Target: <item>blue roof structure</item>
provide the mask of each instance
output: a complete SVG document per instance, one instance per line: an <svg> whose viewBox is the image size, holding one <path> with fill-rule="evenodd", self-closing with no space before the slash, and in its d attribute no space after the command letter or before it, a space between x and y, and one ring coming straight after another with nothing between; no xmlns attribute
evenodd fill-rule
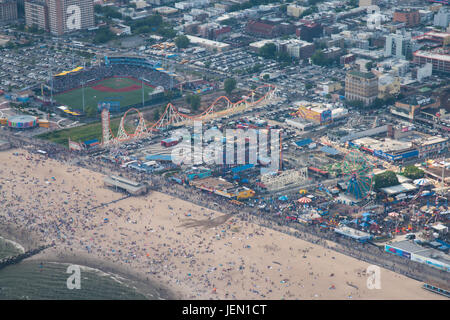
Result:
<svg viewBox="0 0 450 320"><path fill-rule="evenodd" d="M146 158L146 160L152 161L150 160L157 161L172 161L172 156L170 155L147 155Z"/></svg>
<svg viewBox="0 0 450 320"><path fill-rule="evenodd" d="M321 151L328 154L333 155L337 155L341 153L337 150L333 148L326 146L324 146L320 148L320 152Z"/></svg>
<svg viewBox="0 0 450 320"><path fill-rule="evenodd" d="M97 139L94 139L85 141L84 142L85 145L90 145L94 144L99 143L99 140Z"/></svg>
<svg viewBox="0 0 450 320"><path fill-rule="evenodd" d="M305 139L297 141L295 143L297 146L302 147L308 145L313 142L312 139L308 138L309 139Z"/></svg>
<svg viewBox="0 0 450 320"><path fill-rule="evenodd" d="M254 167L254 164L245 164L247 165L243 165L238 167L231 168L231 170L233 173L237 173Z"/></svg>

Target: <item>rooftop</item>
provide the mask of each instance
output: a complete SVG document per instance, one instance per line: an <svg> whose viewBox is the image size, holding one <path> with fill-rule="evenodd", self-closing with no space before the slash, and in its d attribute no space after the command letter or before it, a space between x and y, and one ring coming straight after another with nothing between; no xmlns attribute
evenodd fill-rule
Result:
<svg viewBox="0 0 450 320"><path fill-rule="evenodd" d="M447 62L450 62L450 55L448 54L436 52L437 51L433 52L427 51L419 50L413 53L414 57L415 56L433 59L440 60Z"/></svg>
<svg viewBox="0 0 450 320"><path fill-rule="evenodd" d="M376 77L373 73L369 72L363 72L354 70L347 73L350 74L350 75L362 78L368 79L372 79Z"/></svg>

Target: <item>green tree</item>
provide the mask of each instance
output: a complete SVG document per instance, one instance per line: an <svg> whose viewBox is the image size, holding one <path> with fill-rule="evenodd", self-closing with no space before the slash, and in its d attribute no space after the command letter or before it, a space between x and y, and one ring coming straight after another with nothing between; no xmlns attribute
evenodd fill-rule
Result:
<svg viewBox="0 0 450 320"><path fill-rule="evenodd" d="M154 121L158 121L160 118L160 113L159 109L156 109L153 113L153 119Z"/></svg>
<svg viewBox="0 0 450 320"><path fill-rule="evenodd" d="M375 99L372 104L372 107L377 109L382 107L385 103L385 100L379 98L375 98Z"/></svg>
<svg viewBox="0 0 450 320"><path fill-rule="evenodd" d="M365 66L368 71L370 71L373 67L373 63L374 62L370 61L366 63Z"/></svg>
<svg viewBox="0 0 450 320"><path fill-rule="evenodd" d="M87 106L86 110L85 111L85 112L88 117L92 117L96 115L97 113L97 108L94 106Z"/></svg>
<svg viewBox="0 0 450 320"><path fill-rule="evenodd" d="M172 39L173 38L176 36L176 31L171 27L162 27L164 28L160 28L158 32L161 36Z"/></svg>
<svg viewBox="0 0 450 320"><path fill-rule="evenodd" d="M174 95L173 91L172 90L168 90L164 92L164 95L167 101L168 100L169 102L173 99Z"/></svg>
<svg viewBox="0 0 450 320"><path fill-rule="evenodd" d="M176 46L180 49L189 47L190 41L188 37L184 35L180 35L175 38L175 42Z"/></svg>
<svg viewBox="0 0 450 320"><path fill-rule="evenodd" d="M263 77L264 80L267 81L270 79L270 75L268 74L264 74Z"/></svg>
<svg viewBox="0 0 450 320"><path fill-rule="evenodd" d="M359 109L363 108L364 107L364 103L362 101L356 100L346 100L346 104L351 107L353 107Z"/></svg>
<svg viewBox="0 0 450 320"><path fill-rule="evenodd" d="M189 95L187 98L188 102L190 105L192 109L192 110L197 111L199 108L201 104L201 99L200 95Z"/></svg>
<svg viewBox="0 0 450 320"><path fill-rule="evenodd" d="M424 177L424 171L420 169L413 165L411 165L405 167L403 173L406 177L414 180L416 179L420 179Z"/></svg>
<svg viewBox="0 0 450 320"><path fill-rule="evenodd" d="M238 24L238 20L235 18L230 18L225 20L224 20L220 22L220 24L230 26L234 26Z"/></svg>
<svg viewBox="0 0 450 320"><path fill-rule="evenodd" d="M382 188L398 185L399 183L398 179L396 175L393 171L385 171L384 173L378 174L374 176L374 187L377 191L378 190Z"/></svg>
<svg viewBox="0 0 450 320"><path fill-rule="evenodd" d="M258 52L262 57L270 59L275 59L276 57L276 53L277 49L275 44L273 43L266 43L265 45L260 48Z"/></svg>
<svg viewBox="0 0 450 320"><path fill-rule="evenodd" d="M277 56L277 60L281 62L290 62L292 59L287 52L280 52Z"/></svg>
<svg viewBox="0 0 450 320"><path fill-rule="evenodd" d="M236 87L236 80L233 78L229 78L224 81L224 90L229 96Z"/></svg>
<svg viewBox="0 0 450 320"><path fill-rule="evenodd" d="M323 66L328 65L332 62L328 59L327 59L323 53L323 51L319 49L320 50L316 50L314 54L311 57L312 62L313 64Z"/></svg>
<svg viewBox="0 0 450 320"><path fill-rule="evenodd" d="M115 38L115 35L110 31L109 27L106 26L98 29L94 37L93 42L95 44L100 44L105 43Z"/></svg>

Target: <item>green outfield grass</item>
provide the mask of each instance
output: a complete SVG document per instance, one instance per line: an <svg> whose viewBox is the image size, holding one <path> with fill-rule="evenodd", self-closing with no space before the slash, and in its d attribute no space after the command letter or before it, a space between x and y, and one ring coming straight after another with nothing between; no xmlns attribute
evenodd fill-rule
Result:
<svg viewBox="0 0 450 320"><path fill-rule="evenodd" d="M68 147L68 138L70 137L71 140L77 142L83 142L89 140L98 139L101 143L102 139L102 125L100 121L95 123L89 124L71 128L59 130L41 134L36 136L38 138L51 141ZM111 130L115 137L117 133L120 122L120 118L115 118L110 120L110 124ZM136 126L126 121L124 125L126 130L131 133L136 129Z"/></svg>
<svg viewBox="0 0 450 320"><path fill-rule="evenodd" d="M93 84L92 86L102 85L114 89L120 89L134 85L138 85L140 89L127 92L105 92L94 89L90 86L84 88L85 104L85 110L92 108L97 108L98 103L102 101L120 101L121 108L141 103L142 99L141 83L140 81L127 78L109 78ZM67 92L55 95L54 98L58 104L67 106L78 111L83 109L82 94L82 89L78 88ZM144 97L145 101L149 100L149 94L153 92L154 88L144 85Z"/></svg>
<svg viewBox="0 0 450 320"><path fill-rule="evenodd" d="M71 140L77 142L81 142L94 139L102 140L102 125L100 121L95 123L89 124L77 127L44 133L35 137L42 139L48 140L68 147L68 138L70 137ZM120 117L115 119L111 119L110 124L112 132L116 135L118 128L120 121Z"/></svg>

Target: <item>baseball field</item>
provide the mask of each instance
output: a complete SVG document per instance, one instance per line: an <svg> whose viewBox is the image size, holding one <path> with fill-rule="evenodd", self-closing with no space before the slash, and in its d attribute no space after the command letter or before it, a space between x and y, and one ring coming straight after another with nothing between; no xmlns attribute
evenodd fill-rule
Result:
<svg viewBox="0 0 450 320"><path fill-rule="evenodd" d="M120 77L116 77L106 79L96 82L91 85L84 87L85 110L95 107L96 109L99 102L110 101L119 101L121 107L125 107L141 103L142 101L142 85L141 81L132 78ZM54 98L58 104L63 105L75 110L83 110L82 88L77 88L55 95ZM143 87L144 93L144 100L146 101L150 99L149 94L155 91L153 87L144 83Z"/></svg>

